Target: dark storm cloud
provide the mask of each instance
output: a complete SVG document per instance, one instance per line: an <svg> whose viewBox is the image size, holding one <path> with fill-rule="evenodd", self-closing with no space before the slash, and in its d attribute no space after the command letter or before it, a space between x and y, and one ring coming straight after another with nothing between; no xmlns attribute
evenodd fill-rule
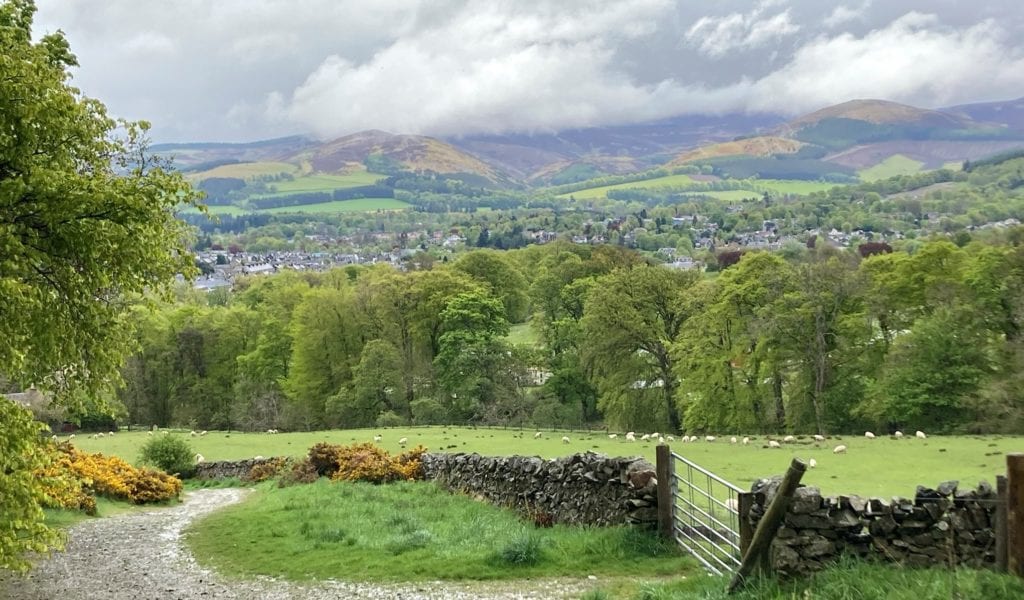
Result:
<svg viewBox="0 0 1024 600"><path fill-rule="evenodd" d="M1016 0L975 3L935 0L701 2L658 0L541 0L496 2L492 0L340 0L181 0L174 3L130 0L39 0L38 31L65 30L82 64L75 81L87 94L100 98L119 116L150 119L160 140L245 140L302 131L325 137L371 128L400 132L454 135L479 132L538 131L638 121L692 112L771 111L794 114L856 97L879 97L926 106L1024 96L1024 22Z"/></svg>

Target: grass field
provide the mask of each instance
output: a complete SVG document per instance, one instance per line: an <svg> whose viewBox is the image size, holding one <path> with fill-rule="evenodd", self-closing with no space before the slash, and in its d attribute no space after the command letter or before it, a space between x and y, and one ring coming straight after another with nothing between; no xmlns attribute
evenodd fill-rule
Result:
<svg viewBox="0 0 1024 600"><path fill-rule="evenodd" d="M558 525L540 530L514 513L425 482L399 482L386 485L320 480L315 483L279 488L273 483L263 484L243 503L215 513L187 531L188 542L200 561L225 573L239 575L265 575L290 579L329 578L378 581L525 579L535 577L600 575L659 576L697 573L697 567L681 550L658 539L654 533L627 527L585 528Z"/></svg>
<svg viewBox="0 0 1024 600"><path fill-rule="evenodd" d="M404 210L410 207L408 203L392 198L364 198L351 200L339 200L328 202L296 206L286 206L254 211L259 214L304 213L317 214L347 212L360 212L382 210Z"/></svg>
<svg viewBox="0 0 1024 600"><path fill-rule="evenodd" d="M680 174L633 182L617 184L586 189L570 193L562 194L558 197L565 198L573 197L580 200L606 197L607 192L612 190L627 189L649 189L678 186L693 183L694 180L689 176L684 174Z"/></svg>
<svg viewBox="0 0 1024 600"><path fill-rule="evenodd" d="M207 209L210 214L217 215L231 215L235 216L248 213L248 211L237 206L231 205L208 205ZM180 211L185 214L195 214L199 213L199 210L193 207Z"/></svg>
<svg viewBox="0 0 1024 600"><path fill-rule="evenodd" d="M507 342L516 345L524 345L534 347L540 345L540 339L539 335L529 322L511 326L509 335L505 338Z"/></svg>
<svg viewBox="0 0 1024 600"><path fill-rule="evenodd" d="M994 484L994 476L1005 471L1005 453L1024 451L1024 436L932 436L925 440L906 438L899 440L883 437L871 441L859 436L845 436L817 444L805 437L780 449L767 449L764 437L754 438L748 446L730 444L724 436L713 442L671 443L672 450L745 489L759 478L782 473L793 457L816 460L819 466L805 475L803 482L820 487L825 494L857 494L871 496L913 495L916 484L935 485L946 480L960 480L964 486L975 485L982 479ZM533 439L534 429L476 429L461 427L419 427L411 428L348 430L273 434L211 432L207 436L189 438L194 449L208 460L240 459L255 456L303 456L311 445L320 441L343 444L371 441L375 433L383 434L382 446L393 453L400 450L397 440L407 436L410 447L420 444L435 452L475 452L485 455L525 454L551 458L589 450L613 456L642 456L653 462L656 444L649 441L626 442L621 434L611 441L605 432L549 432L540 439ZM112 438L92 439L80 434L74 442L85 451L115 454L135 463L138 451L149 435L141 432L121 432ZM841 443L849 447L846 454L834 455L831 448ZM563 434L571 438L569 445L560 441Z"/></svg>
<svg viewBox="0 0 1024 600"><path fill-rule="evenodd" d="M762 195L758 192L746 190L725 190L723 191L693 192L686 192L685 195L698 197L705 196L731 202L737 202L752 198L758 198Z"/></svg>
<svg viewBox="0 0 1024 600"><path fill-rule="evenodd" d="M277 189L275 193L262 195L257 197L272 197L302 193L332 191L336 189L340 189L374 184L385 176L365 171L342 175L319 174L297 177L293 180L268 183Z"/></svg>
<svg viewBox="0 0 1024 600"><path fill-rule="evenodd" d="M276 175L283 173L297 175L299 171L298 166L289 163L268 161L250 162L223 165L201 172L189 174L188 179L195 181L199 181L213 177L245 179L262 175Z"/></svg>
<svg viewBox="0 0 1024 600"><path fill-rule="evenodd" d="M900 154L896 154L889 157L880 163L866 169L858 171L859 178L864 181L870 182L897 176L918 173L925 164Z"/></svg>

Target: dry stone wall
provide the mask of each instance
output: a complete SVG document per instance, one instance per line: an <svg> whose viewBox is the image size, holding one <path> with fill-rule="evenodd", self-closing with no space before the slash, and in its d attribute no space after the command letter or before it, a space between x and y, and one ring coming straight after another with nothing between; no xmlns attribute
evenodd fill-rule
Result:
<svg viewBox="0 0 1024 600"><path fill-rule="evenodd" d="M934 489L919 486L913 498L894 497L890 500L852 496L822 497L818 489L810 486L798 488L771 548L772 567L782 575L801 575L816 571L846 554L893 562L908 566L959 565L974 567L989 567L995 564L995 533L996 494L992 486L983 482L977 488L959 489L957 481L943 482ZM752 489L755 496L749 519L755 528L776 491L781 477L756 482Z"/></svg>
<svg viewBox="0 0 1024 600"><path fill-rule="evenodd" d="M196 465L195 479L216 479L237 478L242 479L249 475L251 469L255 466L272 462L279 459L271 458L253 458L244 460L230 461L217 461L200 463Z"/></svg>
<svg viewBox="0 0 1024 600"><path fill-rule="evenodd" d="M495 504L515 509L526 514L560 523L597 525L638 524L654 524L657 520L656 478L654 466L640 458L612 458L599 454L589 452L550 460L525 456L491 457L474 454L427 454L422 458L426 477L453 491L484 498Z"/></svg>

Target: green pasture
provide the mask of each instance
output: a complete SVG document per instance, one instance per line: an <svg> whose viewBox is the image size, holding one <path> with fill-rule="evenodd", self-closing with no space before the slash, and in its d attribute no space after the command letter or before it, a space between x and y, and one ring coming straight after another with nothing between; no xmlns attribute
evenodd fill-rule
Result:
<svg viewBox="0 0 1024 600"><path fill-rule="evenodd" d="M275 193L264 194L257 197L272 197L302 193L319 192L329 192L333 190L374 184L385 176L363 171L342 175L319 174L297 177L292 180L267 183L276 189Z"/></svg>
<svg viewBox="0 0 1024 600"><path fill-rule="evenodd" d="M590 188L559 195L562 199L572 197L579 200L599 198L605 198L608 191L623 189L649 189L678 186L690 184L694 181L689 175L681 174L673 175L638 181Z"/></svg>
<svg viewBox="0 0 1024 600"><path fill-rule="evenodd" d="M889 157L883 161L869 168L858 171L858 175L862 181L871 182L901 175L907 175L920 172L925 163L910 158L900 154L896 154Z"/></svg>
<svg viewBox="0 0 1024 600"><path fill-rule="evenodd" d="M347 212L360 212L382 210L404 210L410 207L408 203L392 198L363 198L351 200L339 200L321 203L293 206L284 206L254 211L260 214L303 213L317 214Z"/></svg>
<svg viewBox="0 0 1024 600"><path fill-rule="evenodd" d="M723 190L721 191L693 192L687 192L683 195L698 197L710 197L731 202L738 202L744 200L762 197L760 192L745 190Z"/></svg>
<svg viewBox="0 0 1024 600"><path fill-rule="evenodd" d="M292 579L334 579L382 581L527 579L535 577L628 576L656 577L697 573L698 567L676 546L658 538L655 533L628 527L584 528L560 525L539 529L513 512L448 491L429 482L398 482L386 485L320 480L279 489L275 483L262 484L241 504L223 509L194 525L185 535L199 561L229 575L262 575Z"/></svg>
<svg viewBox="0 0 1024 600"><path fill-rule="evenodd" d="M751 181L758 188L785 194L806 195L815 192L826 191L840 184L829 182L798 180L760 179L756 179Z"/></svg>
<svg viewBox="0 0 1024 600"><path fill-rule="evenodd" d="M258 161L221 165L205 171L189 175L189 179L199 181L216 177L246 179L263 175L277 175L281 173L286 173L294 175L298 175L299 169L296 165L284 162L266 161Z"/></svg>
<svg viewBox="0 0 1024 600"><path fill-rule="evenodd" d="M240 207L232 205L208 205L207 208L208 213L215 215L230 215L235 216L245 214L251 211L247 211ZM195 214L199 213L199 209L192 207L179 211L184 214Z"/></svg>
<svg viewBox="0 0 1024 600"><path fill-rule="evenodd" d="M713 442L670 442L672 450L745 489L759 478L782 473L793 457L816 460L818 465L804 476L804 483L820 487L825 494L855 494L874 496L913 495L916 485L935 485L946 480L959 480L963 486L974 486L982 479L994 484L994 476L1005 471L1005 453L1024 451L1024 436L933 436L921 441L911 436L899 440L880 436L872 441L860 436L832 437L820 444L805 435L779 449L768 449L765 436L753 436L749 445L729 444L729 436L720 436ZM271 434L262 433L210 432L205 436L188 437L195 450L209 461L248 458L255 456L301 456L317 441L341 444L372 441L373 435L383 435L381 446L394 453L402 450L397 440L407 437L407 447L422 445L435 452L474 452L485 455L525 454L551 458L590 450L612 456L642 456L653 462L656 443L649 440L626 441L621 431L613 441L606 432L544 431L539 439L534 438L535 429L517 429L448 427L411 427L405 428L318 431ZM149 438L146 432L121 432L112 437L92 439L83 434L76 436L75 444L84 450L114 454L136 463L140 446ZM849 448L845 454L833 454L832 449L841 443ZM170 435L189 435L186 431Z"/></svg>

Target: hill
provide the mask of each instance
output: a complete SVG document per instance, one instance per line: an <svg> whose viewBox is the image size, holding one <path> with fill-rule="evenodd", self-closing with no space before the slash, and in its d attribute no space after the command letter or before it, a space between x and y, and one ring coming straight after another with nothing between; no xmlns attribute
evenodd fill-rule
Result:
<svg viewBox="0 0 1024 600"><path fill-rule="evenodd" d="M968 104L950 107L941 109L942 111L959 117L972 119L976 121L995 124L1011 130L1024 132L1024 97L1014 100Z"/></svg>
<svg viewBox="0 0 1024 600"><path fill-rule="evenodd" d="M806 144L797 140L773 136L758 136L699 147L680 154L665 166L670 167L679 166L704 159L710 159L728 156L772 156L778 154L793 154L799 151Z"/></svg>
<svg viewBox="0 0 1024 600"><path fill-rule="evenodd" d="M971 126L972 119L934 110L923 109L890 101L870 99L857 99L824 108L795 119L785 124L781 130L797 132L830 119L844 119L860 121L875 124L919 124L934 127L962 128Z"/></svg>

